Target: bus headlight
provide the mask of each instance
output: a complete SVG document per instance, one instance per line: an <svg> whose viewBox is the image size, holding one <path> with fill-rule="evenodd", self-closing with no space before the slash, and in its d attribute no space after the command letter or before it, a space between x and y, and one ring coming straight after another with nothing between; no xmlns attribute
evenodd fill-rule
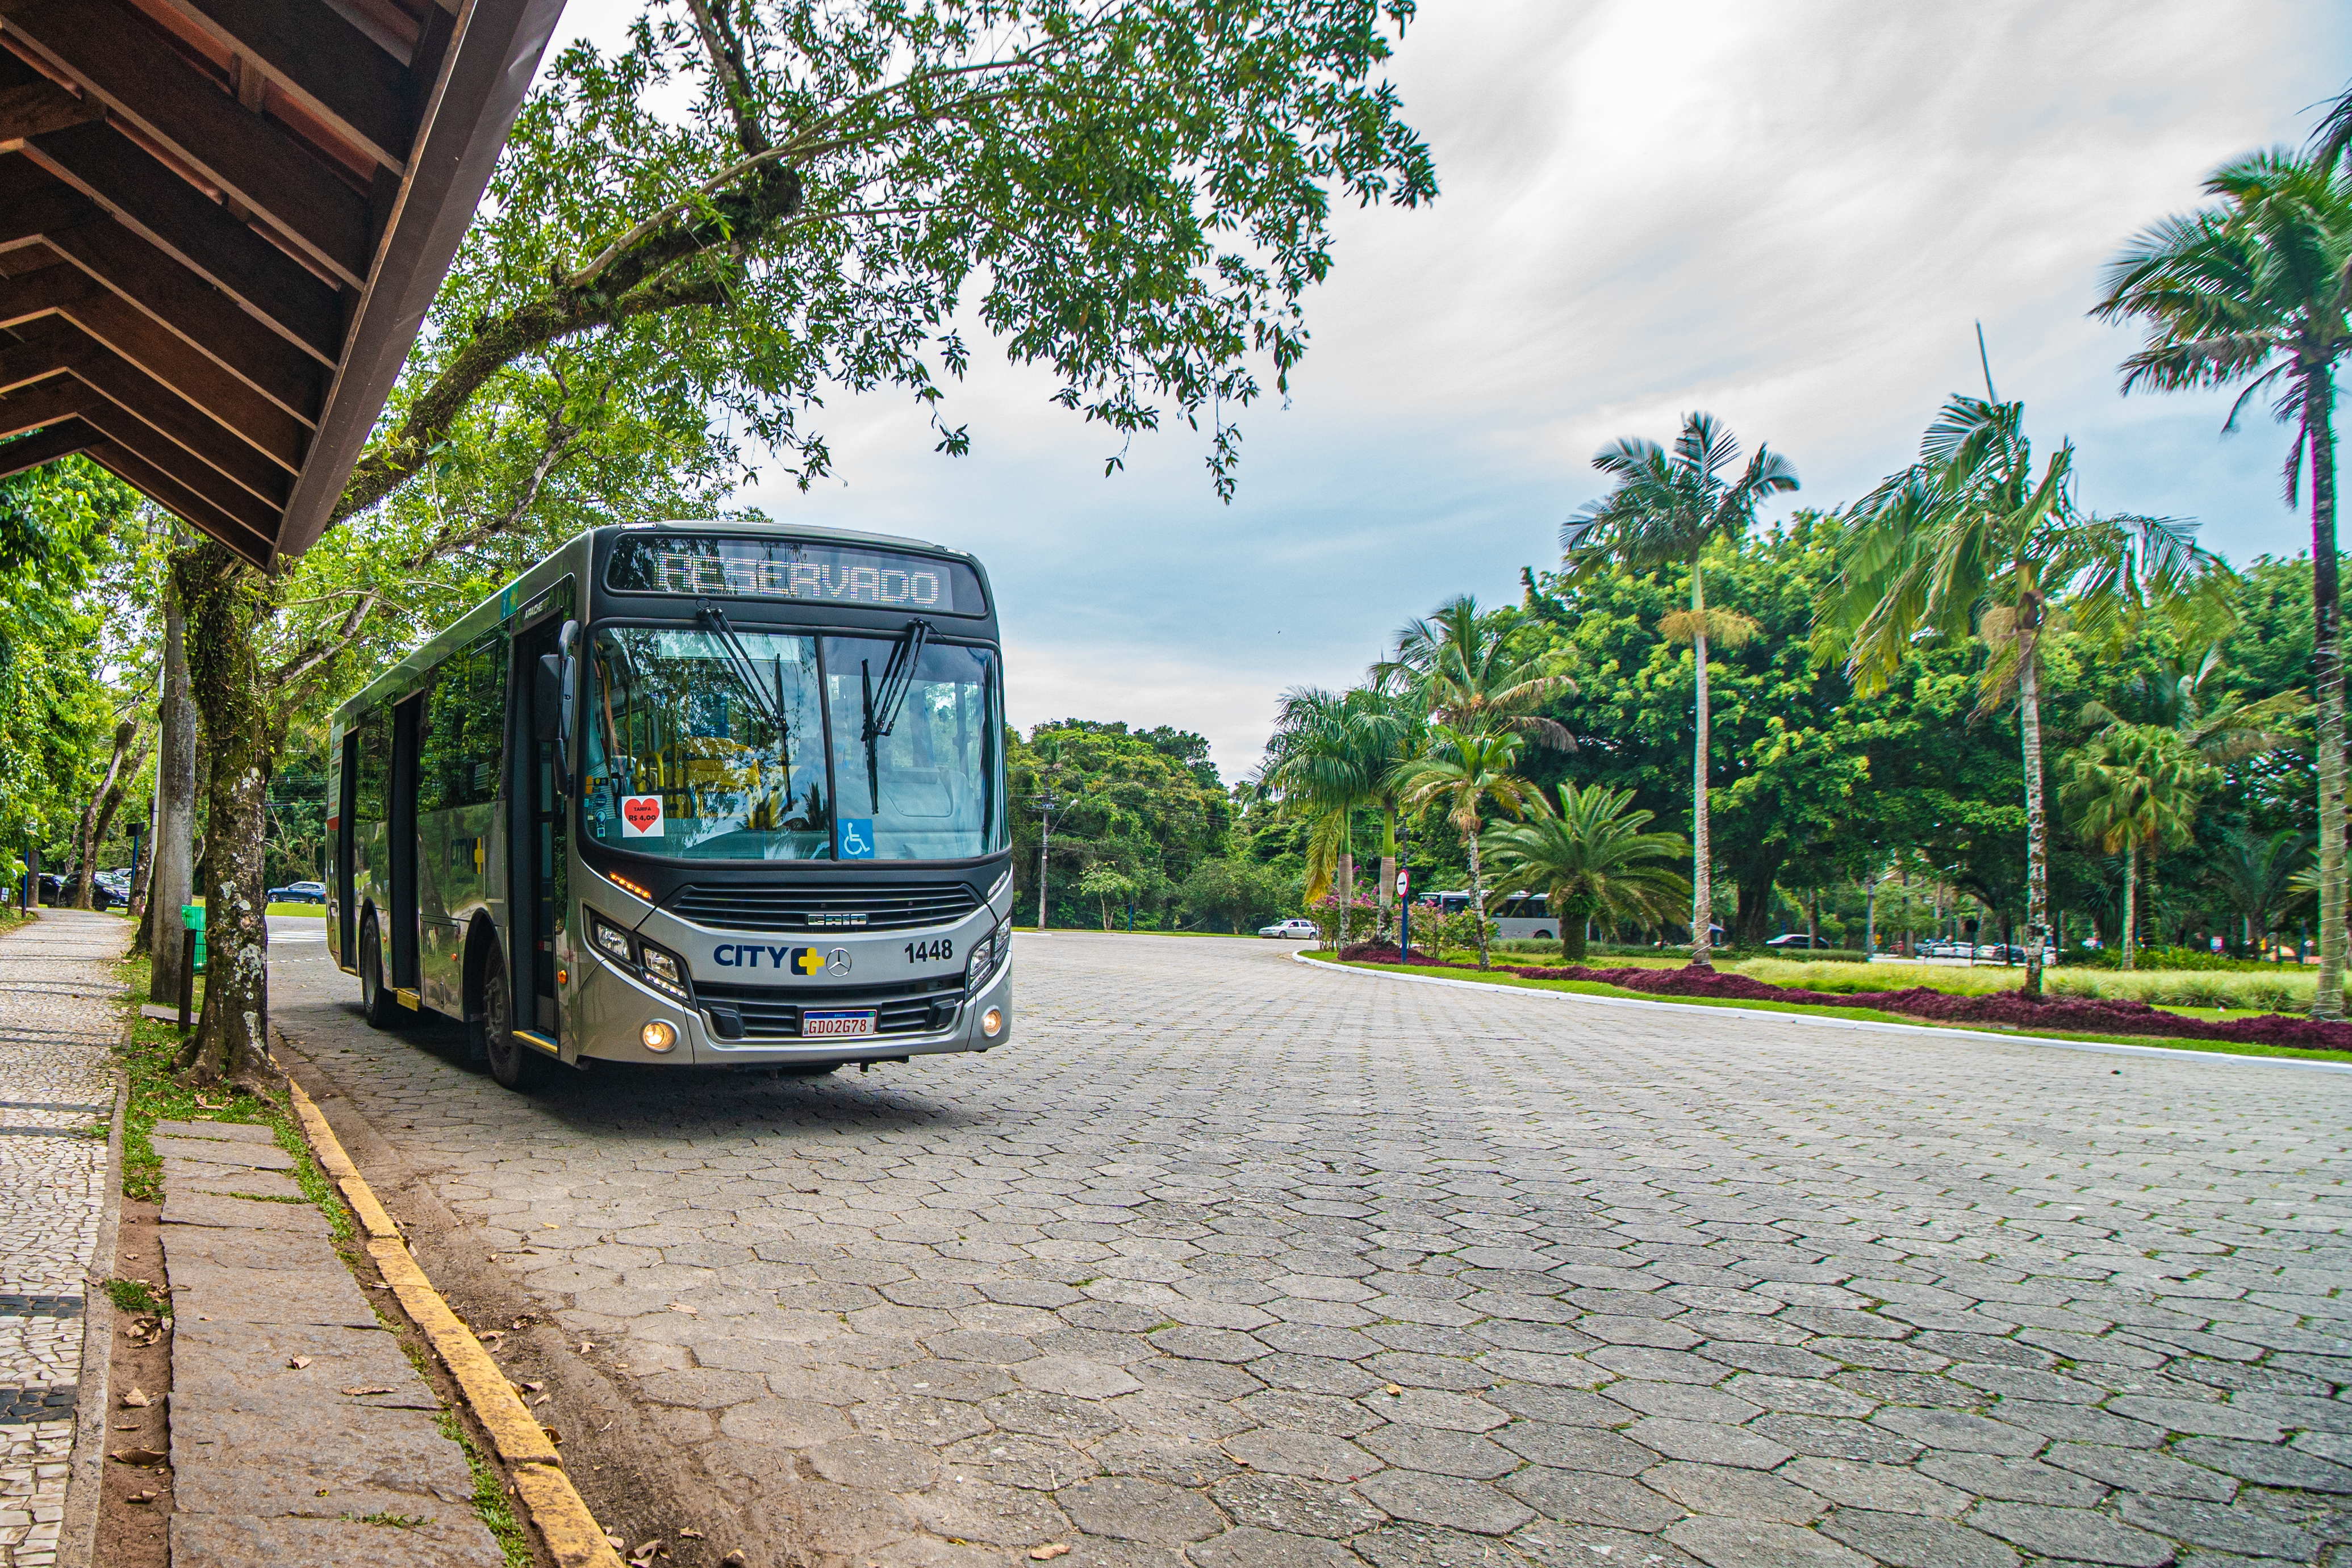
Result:
<svg viewBox="0 0 2352 1568"><path fill-rule="evenodd" d="M1002 925L972 945L965 979L965 988L968 993L977 991L996 967L1005 943L1002 934L1006 928Z"/></svg>
<svg viewBox="0 0 2352 1568"><path fill-rule="evenodd" d="M607 956L632 967L635 967L635 956L632 939L628 933L592 912L590 917L592 933L596 947Z"/></svg>
<svg viewBox="0 0 2352 1568"><path fill-rule="evenodd" d="M646 1023L641 1030L641 1041L645 1048L656 1053L666 1053L677 1044L677 1034L674 1027L666 1021L656 1020Z"/></svg>
<svg viewBox="0 0 2352 1568"><path fill-rule="evenodd" d="M686 965L677 956L652 943L640 941L643 977L656 988L685 999L688 996Z"/></svg>
<svg viewBox="0 0 2352 1568"><path fill-rule="evenodd" d="M1003 1015L1001 1009L992 1008L986 1010L981 1021L982 1030L986 1037L992 1039L1002 1033L1004 1024Z"/></svg>

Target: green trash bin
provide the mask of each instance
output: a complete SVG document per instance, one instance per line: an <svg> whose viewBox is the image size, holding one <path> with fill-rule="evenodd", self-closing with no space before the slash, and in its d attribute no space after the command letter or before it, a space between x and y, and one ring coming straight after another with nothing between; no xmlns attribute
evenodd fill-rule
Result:
<svg viewBox="0 0 2352 1568"><path fill-rule="evenodd" d="M206 950L204 933L205 928L205 909L202 905L187 904L182 906L181 913L184 928L194 935L192 973L202 973L205 970Z"/></svg>

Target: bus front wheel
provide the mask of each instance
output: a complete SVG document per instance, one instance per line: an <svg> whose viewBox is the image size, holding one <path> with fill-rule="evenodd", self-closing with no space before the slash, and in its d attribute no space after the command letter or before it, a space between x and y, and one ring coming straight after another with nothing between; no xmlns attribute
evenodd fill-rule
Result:
<svg viewBox="0 0 2352 1568"><path fill-rule="evenodd" d="M514 1034L510 993L504 963L493 951L482 979L482 1041L493 1079L509 1090L529 1090L540 1078L541 1064L537 1053Z"/></svg>
<svg viewBox="0 0 2352 1568"><path fill-rule="evenodd" d="M375 916L372 912L364 917L360 934L358 965L364 1017L372 1027L389 1030L395 1024L397 1001L383 980L382 946Z"/></svg>

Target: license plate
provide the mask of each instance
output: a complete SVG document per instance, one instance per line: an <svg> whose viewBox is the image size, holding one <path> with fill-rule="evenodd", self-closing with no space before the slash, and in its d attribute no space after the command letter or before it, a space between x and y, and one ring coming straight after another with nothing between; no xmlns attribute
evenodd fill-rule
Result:
<svg viewBox="0 0 2352 1568"><path fill-rule="evenodd" d="M808 1012L802 1015L801 1033L803 1038L824 1037L859 1037L876 1035L877 1013L874 1010Z"/></svg>

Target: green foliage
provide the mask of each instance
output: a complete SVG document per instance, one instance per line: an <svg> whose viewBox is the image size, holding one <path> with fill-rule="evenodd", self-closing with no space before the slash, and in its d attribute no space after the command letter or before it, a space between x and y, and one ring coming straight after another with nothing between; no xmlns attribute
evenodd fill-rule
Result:
<svg viewBox="0 0 2352 1568"><path fill-rule="evenodd" d="M1546 889L1549 914L1559 923L1561 955L1570 962L1582 961L1589 923L1656 925L1671 918L1689 893L1688 880L1673 869L1673 862L1688 854L1690 847L1679 834L1643 831L1654 813L1630 808L1633 791L1564 781L1558 786L1558 810L1538 794L1526 821L1487 828L1482 848L1505 881Z"/></svg>
<svg viewBox="0 0 2352 1568"><path fill-rule="evenodd" d="M1125 879L1138 905L1139 925L1162 925L1172 915L1180 886L1203 861L1225 852L1234 813L1199 736L1166 728L1131 734L1126 724L1071 719L1037 726L1026 740L1009 733L1006 747L1011 799L1014 810L1015 904L1023 921L1035 918L1041 794L1054 798L1049 871L1051 922L1055 925L1095 924L1108 917L1102 881L1089 891L1085 879L1094 872Z"/></svg>

